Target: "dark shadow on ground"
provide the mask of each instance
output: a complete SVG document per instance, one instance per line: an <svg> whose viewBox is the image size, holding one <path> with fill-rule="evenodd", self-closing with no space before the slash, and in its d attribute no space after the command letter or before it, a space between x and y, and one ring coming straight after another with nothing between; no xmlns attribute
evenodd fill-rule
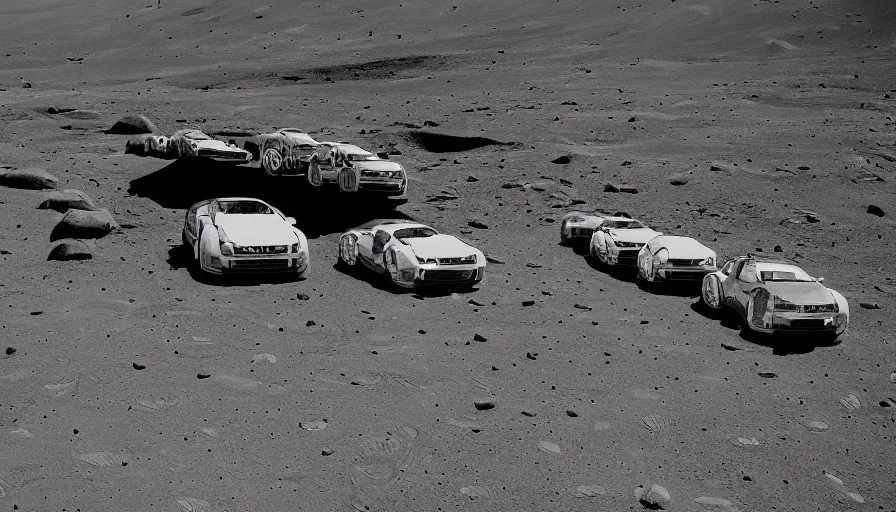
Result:
<svg viewBox="0 0 896 512"><path fill-rule="evenodd" d="M743 327L741 320L735 312L727 308L715 310L709 308L699 300L691 304L691 309L703 317L720 322L723 327L738 331L738 335L741 340L766 348L771 348L774 355L782 356L806 354L812 352L816 348L837 346L841 341L832 339L828 336L809 333L788 333L778 332L773 334L757 333Z"/></svg>
<svg viewBox="0 0 896 512"><path fill-rule="evenodd" d="M652 294L659 295L682 297L695 297L700 295L700 283L686 282L666 282L648 283L637 279L637 268L633 266L612 266L600 264L596 259L586 256L586 261L590 267L618 281L630 283L635 283L641 290ZM585 254L588 252L586 245Z"/></svg>
<svg viewBox="0 0 896 512"><path fill-rule="evenodd" d="M375 218L388 218L411 219L407 215L394 210L394 206L379 199L352 194L342 194L337 190L311 187L304 176L270 177L257 167L225 164L203 159L180 159L159 170L131 181L128 193L153 200L161 206L170 209L185 209L202 200L218 197L251 197L261 199L280 209L285 215L295 217L298 226L309 239L350 229Z"/></svg>
<svg viewBox="0 0 896 512"><path fill-rule="evenodd" d="M255 286L263 284L279 284L300 282L305 279L293 273L262 273L227 275L213 275L201 270L189 250L182 245L176 245L169 248L167 262L173 269L186 269L193 279L198 282L206 285L226 287L237 286Z"/></svg>
<svg viewBox="0 0 896 512"><path fill-rule="evenodd" d="M416 298L423 300L427 298L445 297L450 296L455 293L462 295L476 292L480 288L419 288L407 289L392 285L385 275L379 274L363 266L351 268L336 262L332 268L345 275L367 283L373 288L397 295L412 295Z"/></svg>

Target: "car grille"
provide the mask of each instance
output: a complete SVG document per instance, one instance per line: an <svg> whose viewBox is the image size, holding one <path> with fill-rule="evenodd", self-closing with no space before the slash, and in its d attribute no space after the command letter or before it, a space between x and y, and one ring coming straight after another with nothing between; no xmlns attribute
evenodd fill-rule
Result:
<svg viewBox="0 0 896 512"><path fill-rule="evenodd" d="M393 183L377 181L367 181L362 179L359 183L359 188L364 190L375 191L380 191L397 192L401 190L401 183L399 182Z"/></svg>
<svg viewBox="0 0 896 512"><path fill-rule="evenodd" d="M797 329L819 329L827 327L824 319L794 319L790 321L790 327Z"/></svg>
<svg viewBox="0 0 896 512"><path fill-rule="evenodd" d="M458 282L471 280L476 270L426 270L424 276L424 281L429 282Z"/></svg>
<svg viewBox="0 0 896 512"><path fill-rule="evenodd" d="M288 259L249 259L243 260L233 259L231 262L231 268L237 270L284 270L289 268L290 262Z"/></svg>
<svg viewBox="0 0 896 512"><path fill-rule="evenodd" d="M470 258L457 257L455 258L438 258L437 260L438 264L443 265L455 265L470 264L475 263L475 260L470 262Z"/></svg>
<svg viewBox="0 0 896 512"><path fill-rule="evenodd" d="M570 229L571 236L576 237L588 237L592 236L594 230L589 228L578 227L574 227Z"/></svg>
<svg viewBox="0 0 896 512"><path fill-rule="evenodd" d="M617 259L619 264L624 264L635 265L637 262L637 257L639 252L638 248L633 250L619 250L618 257Z"/></svg>
<svg viewBox="0 0 896 512"><path fill-rule="evenodd" d="M677 267L684 267L699 266L702 259L669 259L668 262L670 266Z"/></svg>
<svg viewBox="0 0 896 512"><path fill-rule="evenodd" d="M288 252L288 246L284 245L277 245L275 246L248 246L234 247L234 252L238 254L284 254Z"/></svg>
<svg viewBox="0 0 896 512"><path fill-rule="evenodd" d="M210 149L198 149L198 156L203 157L209 157L224 158L238 160L245 160L245 155L240 152L229 151Z"/></svg>
<svg viewBox="0 0 896 512"><path fill-rule="evenodd" d="M669 280L687 280L691 281L702 280L706 273L701 271L684 271L680 272L668 272L665 277Z"/></svg>

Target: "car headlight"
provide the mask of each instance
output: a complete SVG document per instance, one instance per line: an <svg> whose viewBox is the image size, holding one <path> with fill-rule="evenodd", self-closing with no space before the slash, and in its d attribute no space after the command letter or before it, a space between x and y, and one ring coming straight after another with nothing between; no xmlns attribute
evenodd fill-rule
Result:
<svg viewBox="0 0 896 512"><path fill-rule="evenodd" d="M641 247L642 244L629 242L615 241L614 240L615 245L620 248L637 248Z"/></svg>
<svg viewBox="0 0 896 512"><path fill-rule="evenodd" d="M295 243L291 245L290 250L291 253L298 253L299 251L299 243Z"/></svg>
<svg viewBox="0 0 896 512"><path fill-rule="evenodd" d="M431 258L425 259L418 256L416 256L418 263L423 264L433 264L438 262L435 258Z"/></svg>
<svg viewBox="0 0 896 512"><path fill-rule="evenodd" d="M230 242L222 241L220 245L220 251L222 255L228 256L232 256L234 253L234 245Z"/></svg>
<svg viewBox="0 0 896 512"><path fill-rule="evenodd" d="M775 295L773 303L775 311L799 311L800 307L798 305L785 300Z"/></svg>
<svg viewBox="0 0 896 512"><path fill-rule="evenodd" d="M462 263L467 264L475 264L477 261L477 256L474 254L462 259Z"/></svg>
<svg viewBox="0 0 896 512"><path fill-rule="evenodd" d="M706 265L710 266L714 265L714 258L712 257L708 257L701 261L700 261L699 265Z"/></svg>

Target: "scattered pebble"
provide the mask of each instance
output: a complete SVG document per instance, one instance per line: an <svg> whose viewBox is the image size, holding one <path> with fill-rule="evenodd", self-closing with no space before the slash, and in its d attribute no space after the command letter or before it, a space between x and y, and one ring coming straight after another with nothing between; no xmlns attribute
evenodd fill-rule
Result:
<svg viewBox="0 0 896 512"><path fill-rule="evenodd" d="M6 355L13 355L16 351L17 349L13 347L9 346L11 347L7 347L5 351Z"/></svg>
<svg viewBox="0 0 896 512"><path fill-rule="evenodd" d="M522 301L522 306L527 307L532 306L536 303L535 302L534 300L525 300L527 301Z"/></svg>
<svg viewBox="0 0 896 512"><path fill-rule="evenodd" d="M860 307L864 309L872 310L881 309L881 307L878 303L866 302L860 302Z"/></svg>
<svg viewBox="0 0 896 512"><path fill-rule="evenodd" d="M481 411L484 410L489 410L495 408L495 403L490 400L481 399L474 401L474 405L476 409Z"/></svg>
<svg viewBox="0 0 896 512"><path fill-rule="evenodd" d="M479 334L475 334L473 338L475 340L473 341L482 342L486 342L487 340L488 339Z"/></svg>
<svg viewBox="0 0 896 512"><path fill-rule="evenodd" d="M133 364L133 368L137 370L142 370L146 368L146 365L135 362Z"/></svg>
<svg viewBox="0 0 896 512"><path fill-rule="evenodd" d="M468 222L469 226L474 228L481 229L489 229L489 226L483 222L479 220L472 220Z"/></svg>
<svg viewBox="0 0 896 512"><path fill-rule="evenodd" d="M552 160L550 161L555 164L559 164L563 165L568 164L571 162L571 158L567 155L563 155Z"/></svg>

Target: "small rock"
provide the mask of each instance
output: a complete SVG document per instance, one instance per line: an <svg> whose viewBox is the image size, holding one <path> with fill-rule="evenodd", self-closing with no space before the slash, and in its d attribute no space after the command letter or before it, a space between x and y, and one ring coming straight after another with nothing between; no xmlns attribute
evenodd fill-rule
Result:
<svg viewBox="0 0 896 512"><path fill-rule="evenodd" d="M585 310L587 311L591 311L594 309L593 308L588 306L577 303L572 306L577 309Z"/></svg>
<svg viewBox="0 0 896 512"><path fill-rule="evenodd" d="M537 413L525 410L521 411L521 414L528 417L534 417L538 414Z"/></svg>
<svg viewBox="0 0 896 512"><path fill-rule="evenodd" d="M875 205L869 205L867 209L867 213L880 217L883 217L885 214L883 210L879 207Z"/></svg>
<svg viewBox="0 0 896 512"><path fill-rule="evenodd" d="M673 174L670 178L670 184L674 186L679 186L687 184L691 178L687 174L683 173L678 174Z"/></svg>
<svg viewBox="0 0 896 512"><path fill-rule="evenodd" d="M758 372L758 376L765 378L776 378L777 376L778 375L772 372Z"/></svg>
<svg viewBox="0 0 896 512"><path fill-rule="evenodd" d="M315 326L316 324L317 323L312 320L310 320L306 322L306 326L309 327Z"/></svg>
<svg viewBox="0 0 896 512"><path fill-rule="evenodd" d="M17 349L13 347L7 347L5 351L6 355L13 355L16 351Z"/></svg>
<svg viewBox="0 0 896 512"><path fill-rule="evenodd" d="M47 109L47 113L53 115L59 114L60 112L60 110L58 108L54 107L50 107Z"/></svg>
<svg viewBox="0 0 896 512"><path fill-rule="evenodd" d="M474 403L475 408L480 411L493 409L495 406L494 402L489 400L475 400Z"/></svg>
<svg viewBox="0 0 896 512"><path fill-rule="evenodd" d="M561 164L563 165L568 164L572 161L570 157L566 155L562 155L562 156L556 158L551 161L552 163L557 164Z"/></svg>
<svg viewBox="0 0 896 512"><path fill-rule="evenodd" d="M627 122L637 122L639 119L637 117L633 116L629 118Z"/></svg>
<svg viewBox="0 0 896 512"><path fill-rule="evenodd" d="M298 300L302 300L305 301L310 300L310 299L309 295L302 293L298 293L296 297Z"/></svg>
<svg viewBox="0 0 896 512"><path fill-rule="evenodd" d="M472 175L467 177L466 182L471 183L480 181L479 179Z"/></svg>
<svg viewBox="0 0 896 512"><path fill-rule="evenodd" d="M654 484L649 489L645 489L643 486L639 486L635 491L635 495L641 504L647 508L655 510L662 509L671 502L671 497L668 491L664 487Z"/></svg>
<svg viewBox="0 0 896 512"><path fill-rule="evenodd" d="M92 259L92 250L90 245L86 241L70 238L65 238L56 241L49 253L47 260L65 261L82 260Z"/></svg>
<svg viewBox="0 0 896 512"><path fill-rule="evenodd" d="M475 340L473 341L482 342L486 342L487 340L488 339L479 334L475 334L473 338Z"/></svg>
<svg viewBox="0 0 896 512"><path fill-rule="evenodd" d="M432 121L427 120L422 124L426 127L435 127L439 126L439 123Z"/></svg>
<svg viewBox="0 0 896 512"><path fill-rule="evenodd" d="M210 374L200 373L196 375L198 379L206 379L210 377Z"/></svg>
<svg viewBox="0 0 896 512"><path fill-rule="evenodd" d="M122 118L104 133L111 134L115 134L132 135L150 133L159 133L159 130L154 123L145 116L141 115L129 115Z"/></svg>
<svg viewBox="0 0 896 512"><path fill-rule="evenodd" d="M878 303L864 302L860 302L860 304L859 304L861 308L866 309L872 310L881 309L881 307Z"/></svg>
<svg viewBox="0 0 896 512"><path fill-rule="evenodd" d="M77 210L69 210L63 218L54 228L50 236L50 240L54 241L67 238L80 239L91 239L104 237L119 227L112 215L107 209L93 211Z"/></svg>
<svg viewBox="0 0 896 512"><path fill-rule="evenodd" d="M569 417L578 417L579 415L575 411L571 410L567 410L566 413Z"/></svg>
<svg viewBox="0 0 896 512"><path fill-rule="evenodd" d="M729 351L738 351L743 350L743 347L738 345L723 342L722 344L721 342L721 347Z"/></svg>
<svg viewBox="0 0 896 512"><path fill-rule="evenodd" d="M529 352L527 352L526 355L527 359L534 360L538 359L537 358L537 353L535 354L533 354Z"/></svg>
<svg viewBox="0 0 896 512"><path fill-rule="evenodd" d="M604 192L617 193L626 193L637 194L639 189L630 185L608 183L605 185Z"/></svg>
<svg viewBox="0 0 896 512"><path fill-rule="evenodd" d="M526 262L526 267L535 269L542 268L542 265L537 263L532 262L528 262L527 264Z"/></svg>
<svg viewBox="0 0 896 512"><path fill-rule="evenodd" d="M51 189L55 189L57 186L58 179L47 171L41 168L27 168L23 169L17 169L0 171L0 186L13 188L37 190Z"/></svg>
<svg viewBox="0 0 896 512"><path fill-rule="evenodd" d="M779 253L783 252L783 248L780 245L776 245L773 250L775 252Z"/></svg>
<svg viewBox="0 0 896 512"><path fill-rule="evenodd" d="M468 304L479 307L483 307L485 305L477 301L473 299L468 300Z"/></svg>
<svg viewBox="0 0 896 512"><path fill-rule="evenodd" d="M469 226L474 228L481 229L489 229L488 225L478 220L472 220L468 222Z"/></svg>
<svg viewBox="0 0 896 512"><path fill-rule="evenodd" d="M142 370L146 368L146 365L135 362L133 364L133 368L137 370Z"/></svg>
<svg viewBox="0 0 896 512"><path fill-rule="evenodd" d="M324 447L321 452L321 455L324 456L329 456L336 452L331 448L327 447Z"/></svg>
<svg viewBox="0 0 896 512"><path fill-rule="evenodd" d="M532 306L536 303L535 302L534 300L525 300L527 301L522 301L522 306L527 307Z"/></svg>
<svg viewBox="0 0 896 512"><path fill-rule="evenodd" d="M505 189L522 188L525 186L521 183L513 183L512 182L508 183L502 184L501 188Z"/></svg>

